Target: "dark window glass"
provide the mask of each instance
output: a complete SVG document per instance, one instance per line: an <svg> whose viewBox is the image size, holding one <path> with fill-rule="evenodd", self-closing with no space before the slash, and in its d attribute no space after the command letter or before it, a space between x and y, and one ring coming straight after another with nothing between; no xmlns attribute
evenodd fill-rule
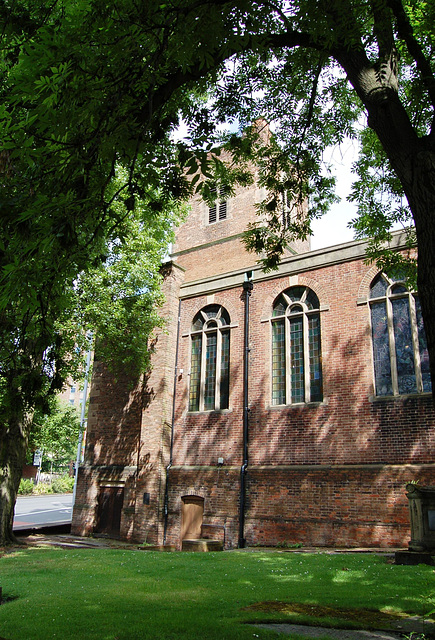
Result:
<svg viewBox="0 0 435 640"><path fill-rule="evenodd" d="M420 360L421 376L422 374L423 391L428 392L432 392L429 359L426 336L423 323L423 318L422 318L420 301L418 297L414 297L415 302L417 325Z"/></svg>
<svg viewBox="0 0 435 640"><path fill-rule="evenodd" d="M215 398L216 376L216 365L217 333L214 332L206 335L206 360L205 381L204 404L204 409L207 410L215 409Z"/></svg>
<svg viewBox="0 0 435 640"><path fill-rule="evenodd" d="M230 354L230 332L225 330L222 334L221 361L221 371L220 394L220 409L226 409L229 407L229 376Z"/></svg>
<svg viewBox="0 0 435 640"><path fill-rule="evenodd" d="M285 404L286 400L286 378L285 355L285 320L274 321L272 325L272 402L274 405Z"/></svg>
<svg viewBox="0 0 435 640"><path fill-rule="evenodd" d="M321 351L320 328L320 317L319 313L314 315L310 315L308 319L309 331L309 347L310 369L311 401L321 401L323 397L322 370L321 363Z"/></svg>
<svg viewBox="0 0 435 640"><path fill-rule="evenodd" d="M413 393L417 393L417 384L414 363L414 351L413 347L408 298L401 298L392 300L396 358L397 373L398 379L398 389L400 394Z"/></svg>
<svg viewBox="0 0 435 640"><path fill-rule="evenodd" d="M304 352L303 329L303 322L301 317L290 321L290 343L291 365L291 397L292 403L304 402L305 398L304 367Z"/></svg>
<svg viewBox="0 0 435 640"><path fill-rule="evenodd" d="M201 356L202 346L202 334L192 336L191 349L191 369L190 382L189 405L189 411L199 411L200 385Z"/></svg>
<svg viewBox="0 0 435 640"><path fill-rule="evenodd" d="M372 334L374 353L375 383L376 391L376 395L392 395L393 391L392 387L391 374L390 354L386 306L386 302L377 302L371 305L372 317Z"/></svg>
<svg viewBox="0 0 435 640"><path fill-rule="evenodd" d="M385 296L387 291L388 285L388 281L380 273L374 280L371 287L370 292L370 298L374 298L381 297Z"/></svg>
<svg viewBox="0 0 435 640"><path fill-rule="evenodd" d="M411 394L431 391L431 384L426 340L418 297L411 295L402 283L394 284L389 289L389 283L386 277L381 274L373 280L370 292L370 299L377 298L384 298L370 304L371 314L373 354L376 396L388 396L398 394ZM414 352L418 343L418 353ZM393 353L390 351L394 344Z"/></svg>

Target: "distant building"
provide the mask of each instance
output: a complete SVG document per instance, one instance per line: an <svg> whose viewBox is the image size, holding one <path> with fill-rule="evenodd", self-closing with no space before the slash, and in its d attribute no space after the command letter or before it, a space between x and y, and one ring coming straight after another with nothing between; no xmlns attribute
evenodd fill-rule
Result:
<svg viewBox="0 0 435 640"><path fill-rule="evenodd" d="M366 242L358 241L311 252L308 242L295 242L283 259L277 272L264 274L241 244L241 234L255 217L255 205L264 195L256 182L228 198L217 198L213 208L196 196L189 217L178 229L171 262L164 266L167 332L156 332L153 342L153 370L138 382L111 377L103 363L95 361L89 409L85 463L80 469L72 531L81 534L101 533L131 540L181 545L182 539L204 537L223 539L226 549L246 544L275 545L282 542L312 545L369 546L405 546L410 534L405 484L413 480L435 485L435 419L426 345L418 298L400 282L394 282L364 262ZM393 242L400 252L404 238L396 232Z"/></svg>
<svg viewBox="0 0 435 640"><path fill-rule="evenodd" d="M75 407L78 411L80 413L83 400L84 396L83 384L78 383L70 380L65 389L59 394L59 398L64 404L68 404Z"/></svg>

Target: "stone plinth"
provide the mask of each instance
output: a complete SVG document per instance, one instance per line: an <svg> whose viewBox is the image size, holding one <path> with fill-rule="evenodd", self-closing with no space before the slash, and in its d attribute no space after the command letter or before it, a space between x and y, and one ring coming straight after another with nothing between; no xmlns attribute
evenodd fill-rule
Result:
<svg viewBox="0 0 435 640"><path fill-rule="evenodd" d="M190 540L186 539L182 541L182 551L200 552L223 551L223 542L219 540L199 539L192 539Z"/></svg>
<svg viewBox="0 0 435 640"><path fill-rule="evenodd" d="M411 531L411 539L408 546L409 551L418 552L435 552L435 486L421 486L417 484L407 484L406 487L409 504Z"/></svg>

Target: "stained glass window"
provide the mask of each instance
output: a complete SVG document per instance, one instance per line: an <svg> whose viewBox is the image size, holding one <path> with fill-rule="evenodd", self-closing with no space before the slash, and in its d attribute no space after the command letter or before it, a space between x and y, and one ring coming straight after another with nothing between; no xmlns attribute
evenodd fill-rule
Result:
<svg viewBox="0 0 435 640"><path fill-rule="evenodd" d="M298 286L287 289L276 299L272 313L272 405L291 403L298 403L323 401L320 328L319 300L315 293L307 287Z"/></svg>
<svg viewBox="0 0 435 640"><path fill-rule="evenodd" d="M380 273L373 281L370 290L370 300L374 369L376 396L388 396L404 394L412 394L431 391L431 384L426 340L418 297L410 293L404 283L392 280Z"/></svg>
<svg viewBox="0 0 435 640"><path fill-rule="evenodd" d="M321 362L320 322L320 314L315 314L308 317L309 337L309 355L310 377L311 399L312 402L322 401L323 397L322 369Z"/></svg>
<svg viewBox="0 0 435 640"><path fill-rule="evenodd" d="M420 301L419 301L418 297L414 297L415 306L419 348L420 358L420 369L422 378L423 392L431 392L432 387L431 382L429 362L429 357L426 338L421 311Z"/></svg>
<svg viewBox="0 0 435 640"><path fill-rule="evenodd" d="M374 348L374 359L375 379L376 395L392 395L393 391L392 386L391 366L387 317L386 302L377 302L371 305L372 319L372 336Z"/></svg>
<svg viewBox="0 0 435 640"><path fill-rule="evenodd" d="M201 353L202 349L202 344L201 335L192 335L191 352L191 367L190 382L189 405L190 410L195 411L199 410L200 386Z"/></svg>
<svg viewBox="0 0 435 640"><path fill-rule="evenodd" d="M280 320L272 323L272 405L285 404L286 400L286 386L285 363L285 327L284 320Z"/></svg>
<svg viewBox="0 0 435 640"><path fill-rule="evenodd" d="M228 330L221 333L222 338L221 347L221 369L220 392L220 408L228 408L229 404L229 376L230 354L230 332Z"/></svg>
<svg viewBox="0 0 435 640"><path fill-rule="evenodd" d="M206 411L229 408L230 337L230 318L228 312L222 307L218 305L208 305L197 314L193 320L191 331L191 361L189 399L189 411Z"/></svg>

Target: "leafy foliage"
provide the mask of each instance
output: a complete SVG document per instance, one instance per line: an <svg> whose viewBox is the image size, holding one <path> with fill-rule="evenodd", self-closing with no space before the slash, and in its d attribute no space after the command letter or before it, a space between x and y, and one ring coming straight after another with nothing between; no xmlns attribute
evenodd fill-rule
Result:
<svg viewBox="0 0 435 640"><path fill-rule="evenodd" d="M60 466L68 464L70 461L75 459L80 428L80 417L76 408L70 405L63 404L57 397L50 400L50 413L45 415L36 415L33 421L29 441L29 450L32 451L38 449L43 451L43 459L46 458Z"/></svg>
<svg viewBox="0 0 435 640"><path fill-rule="evenodd" d="M148 313L157 297L157 239L166 240L175 205L194 191L209 197L213 182L230 190L237 183L246 183L257 165L260 183L269 193L259 208L259 220L246 235L249 248L265 253L264 268L275 268L286 245L294 236L307 237L311 219L322 214L333 200L334 179L323 160L323 149L348 137L361 139L362 156L356 167L360 175L353 192L360 205L360 216L355 225L360 237L376 232L370 251L383 267L401 268L384 250L391 222L407 223L411 211L419 247L418 285L435 378L435 324L432 320L433 280L435 150L433 124L435 98L433 4L414 0L298 0L270 2L179 0L168 2L123 0L108 4L99 0L58 0L45 6L35 0L17 0L1 4L0 93L0 171L2 188L0 206L0 475L11 478L10 461L23 455L32 411L46 402L46 397L60 388L75 364L70 355L92 322L110 351L132 352L124 361L145 364L146 354L135 328L150 328L154 321ZM243 130L261 117L271 123L275 132L268 145L260 144L261 132L253 125L239 141L233 134L222 135L223 122L234 122ZM125 264L140 251L147 254L143 264L131 270ZM184 140L174 143L174 133L182 119L188 131ZM283 200L292 202L291 212L283 214ZM105 287L97 291L101 306L94 304L97 282ZM130 234L143 233L142 240L128 240ZM23 446L12 454L10 448L18 440ZM380 144L364 124L365 115ZM223 144L227 154L219 155L217 148ZM16 472L12 484L19 486Z"/></svg>

